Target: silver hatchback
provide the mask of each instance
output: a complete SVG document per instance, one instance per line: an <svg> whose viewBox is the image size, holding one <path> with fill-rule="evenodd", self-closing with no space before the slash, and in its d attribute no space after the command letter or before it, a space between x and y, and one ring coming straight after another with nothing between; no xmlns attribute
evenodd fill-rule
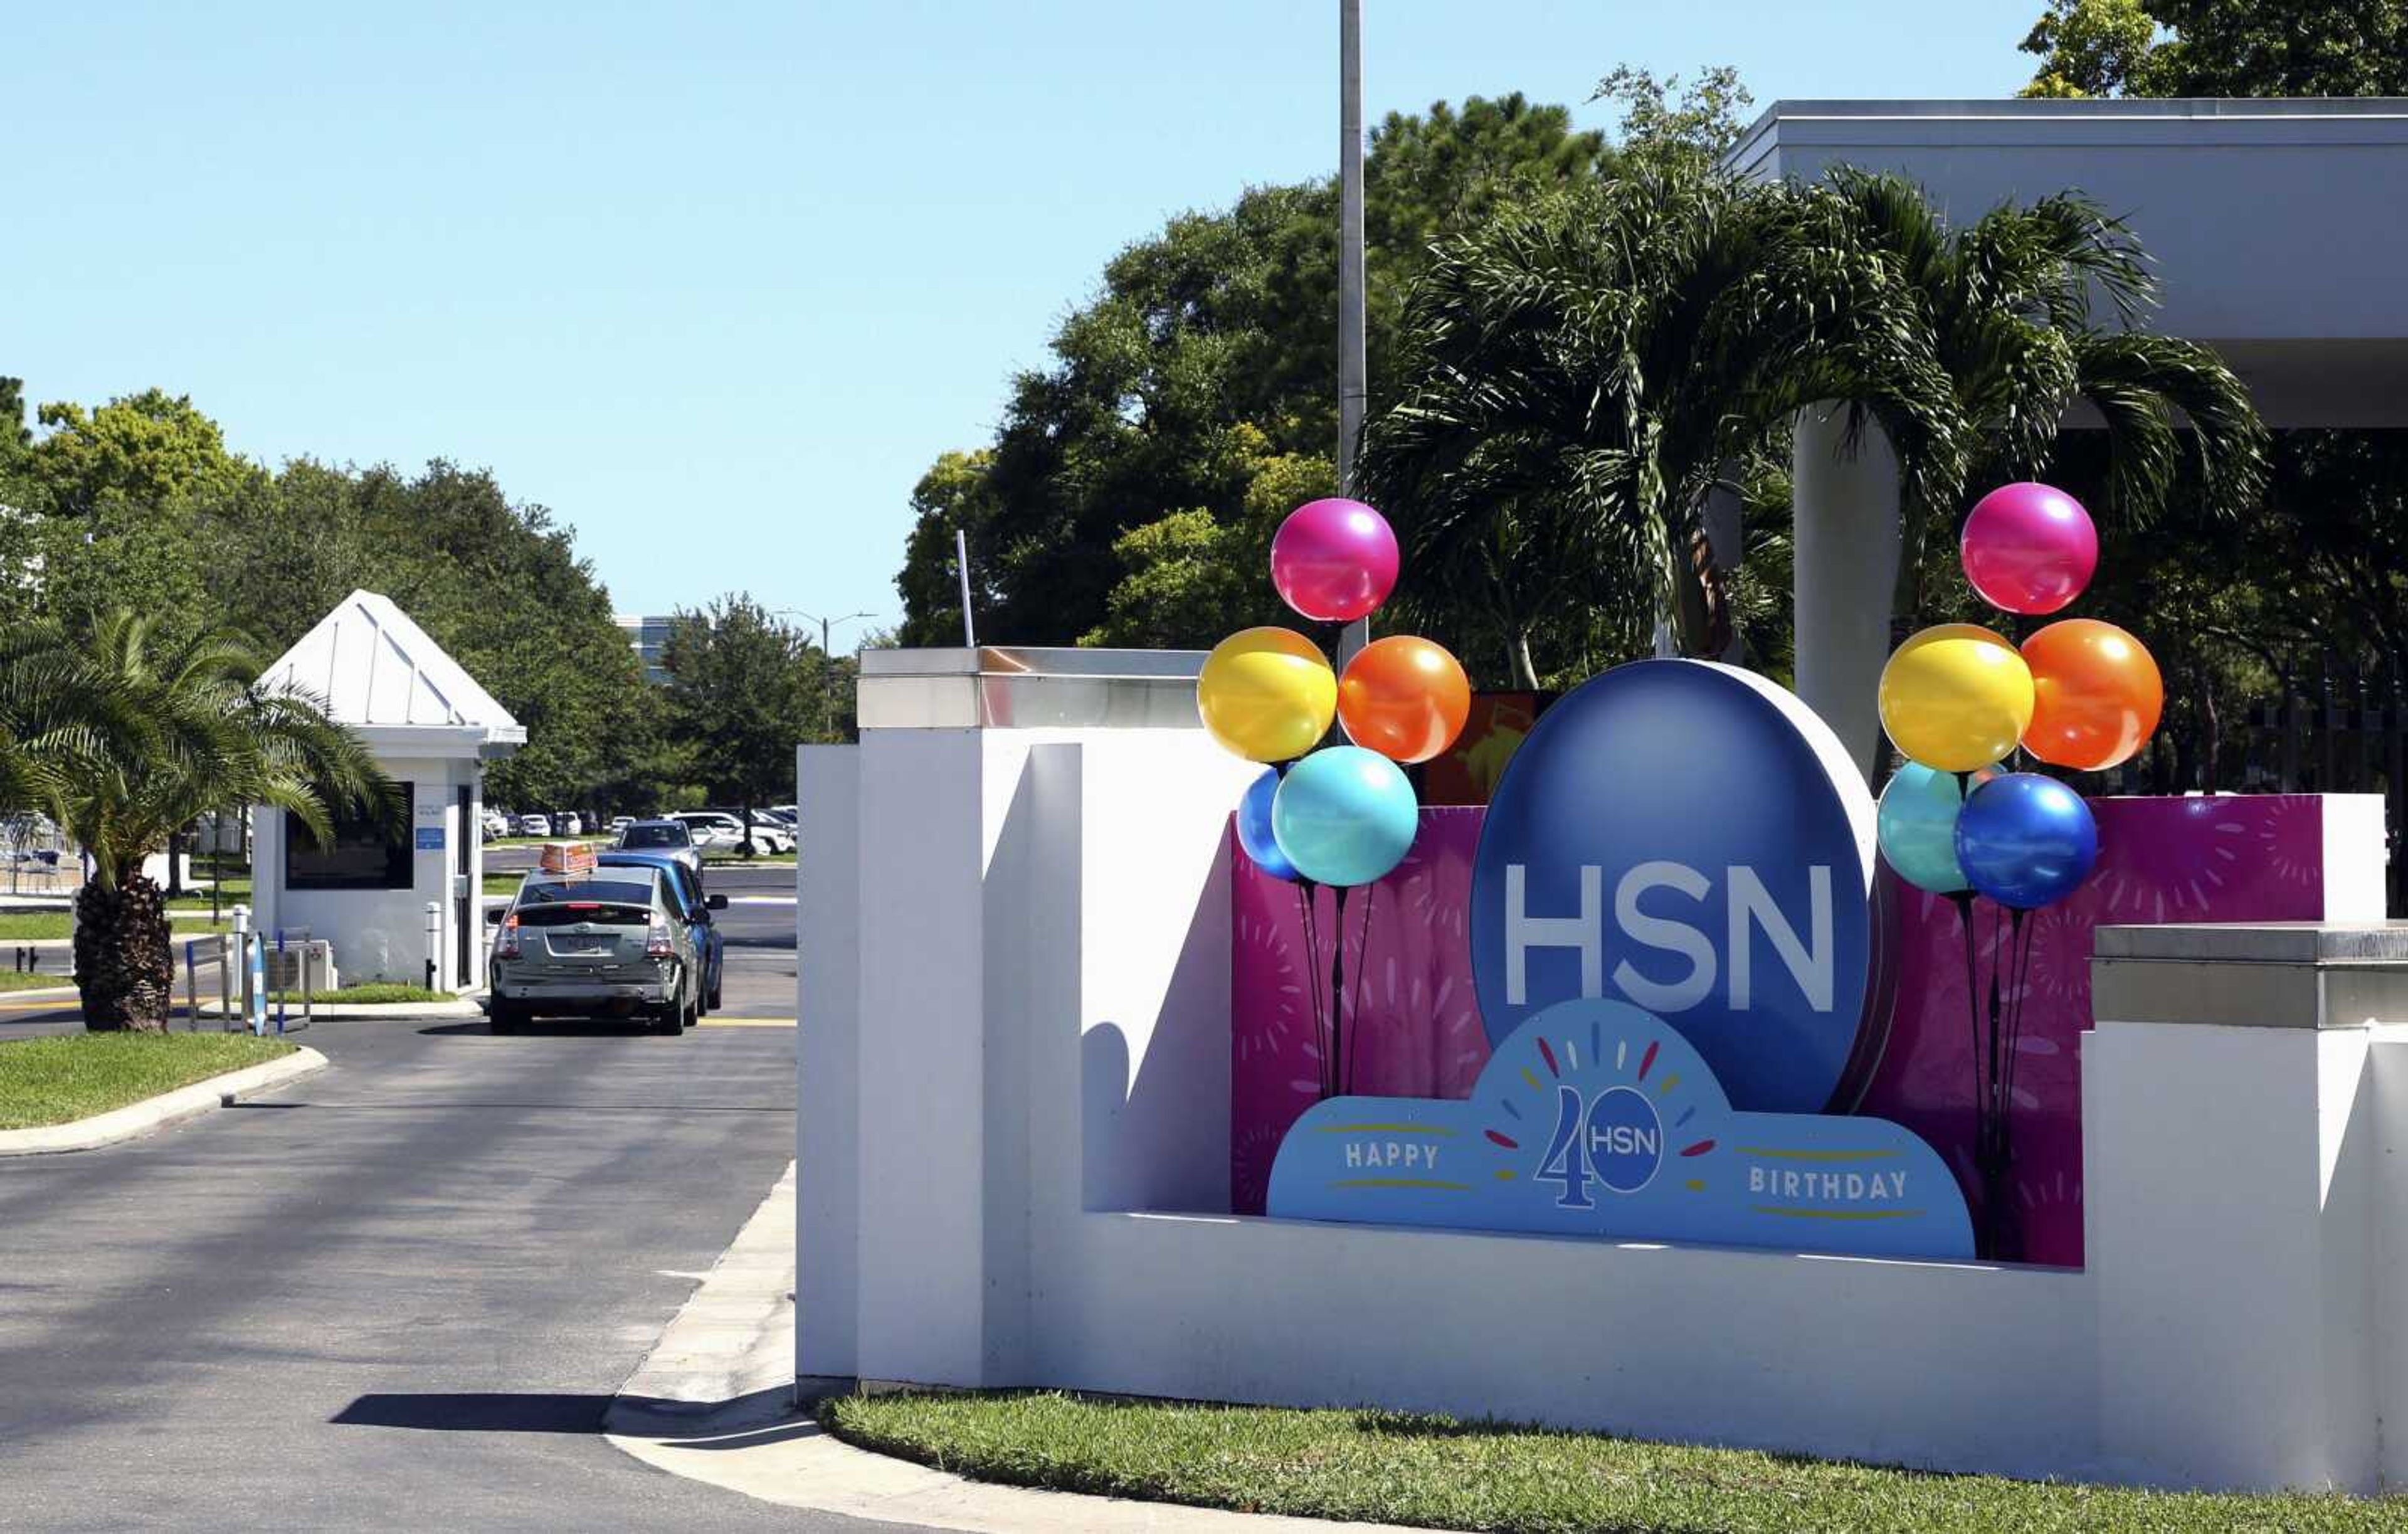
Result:
<svg viewBox="0 0 2408 1534"><path fill-rule="evenodd" d="M490 958L488 1017L494 1032L505 1033L539 1015L642 1016L657 1033L678 1034L698 1017L704 968L690 924L679 918L659 868L612 867L585 873L530 873L510 903L487 918L498 923Z"/></svg>

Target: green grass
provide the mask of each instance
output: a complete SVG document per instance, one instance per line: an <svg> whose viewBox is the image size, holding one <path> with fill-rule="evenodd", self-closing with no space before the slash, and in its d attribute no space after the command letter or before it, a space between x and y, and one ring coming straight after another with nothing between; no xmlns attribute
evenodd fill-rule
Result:
<svg viewBox="0 0 2408 1534"><path fill-rule="evenodd" d="M67 1035L0 1043L0 1130L66 1123L114 1110L198 1081L258 1064L293 1052L294 1045L241 1034L206 1032L153 1035L126 1033Z"/></svg>
<svg viewBox="0 0 2408 1534"><path fill-rule="evenodd" d="M28 973L10 970L0 970L0 992L64 986L73 984L72 975L65 973Z"/></svg>
<svg viewBox="0 0 2408 1534"><path fill-rule="evenodd" d="M361 982L313 994L311 1000L322 1004L375 1005L448 1002L457 998L451 993L435 991L404 982ZM269 999L271 1003L280 1000L297 1006L303 999L301 992L295 991L270 991Z"/></svg>
<svg viewBox="0 0 2408 1534"><path fill-rule="evenodd" d="M252 904L252 885L249 877L230 877L219 886L218 902L220 910L230 910L234 904ZM209 894L205 890L170 898L165 904L170 910L208 910L212 905Z"/></svg>
<svg viewBox="0 0 2408 1534"><path fill-rule="evenodd" d="M71 935L71 917L65 910L0 912L0 941L67 938Z"/></svg>
<svg viewBox="0 0 2408 1534"><path fill-rule="evenodd" d="M1040 1394L844 1397L822 1403L819 1416L839 1439L986 1481L1280 1514L1502 1531L1727 1531L1730 1534L1927 1534L2007 1530L2026 1534L2186 1534L2190 1531L2396 1531L2408 1527L2408 1498L2367 1499L2335 1496L2225 1497L1941 1475L1745 1451L1689 1447L1368 1411L1301 1411L1092 1399Z"/></svg>
<svg viewBox="0 0 2408 1534"><path fill-rule="evenodd" d="M489 873L482 876L482 893L487 894L511 895L516 893L523 883L524 875L521 872Z"/></svg>
<svg viewBox="0 0 2408 1534"><path fill-rule="evenodd" d="M583 842L599 846L607 843L611 839L609 836L587 833L575 837L522 837L514 836L496 838L483 843L488 847L538 847L559 841Z"/></svg>

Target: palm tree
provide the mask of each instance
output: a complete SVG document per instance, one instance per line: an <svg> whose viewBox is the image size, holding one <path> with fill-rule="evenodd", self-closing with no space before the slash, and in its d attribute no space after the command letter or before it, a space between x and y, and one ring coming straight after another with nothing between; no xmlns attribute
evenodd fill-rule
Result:
<svg viewBox="0 0 2408 1534"><path fill-rule="evenodd" d="M2163 512L2185 464L2184 420L2189 424L2188 455L2208 503L2229 510L2256 502L2266 480L2270 438L2243 386L2209 347L2138 328L2158 291L2144 252L2125 224L2072 192L1994 208L1966 226L1952 228L1915 184L1899 176L1842 167L1829 175L1828 190L1849 208L1856 239L1888 258L1914 294L1971 452L1960 457L1966 478L1940 472L1909 477L1900 505L1900 555L1892 625L1911 630L1925 612L1922 556L1934 531L1953 528L1968 490L2045 473L2061 429L2086 406L2103 427L2108 469L2106 500L2098 508L2112 522L2143 525ZM2113 323L2101 324L2095 309L2102 297L2113 311ZM1902 466L1914 449L1899 446Z"/></svg>
<svg viewBox="0 0 2408 1534"><path fill-rule="evenodd" d="M1739 180L1694 160L1635 160L1616 179L1523 204L1437 250L1411 305L1405 384L1365 436L1363 483L1405 532L1416 574L1502 631L1517 681L1538 684L1529 639L1543 617L1570 602L1613 608L1642 628L1657 610L1670 614L1685 653L1718 652L1733 595L1705 548L1703 504L1805 404L1838 394L1862 401L1913 452L1900 455L1917 476L1961 479L1963 445L1928 327L1891 260L1854 238L1854 208L1829 192Z"/></svg>
<svg viewBox="0 0 2408 1534"><path fill-rule="evenodd" d="M265 691L256 684L264 666L245 638L222 630L161 644L150 618L121 610L97 621L86 634L38 624L12 638L0 656L0 674L13 664L78 689L94 723L80 733L14 734L32 761L62 826L91 858L92 873L78 899L75 962L86 1026L94 1030L162 1030L170 1013L173 971L169 928L161 887L142 871L144 860L202 813L260 804L290 810L315 839L330 839L337 816L360 809L392 813L393 790L354 732L328 718L321 702L296 690Z"/></svg>

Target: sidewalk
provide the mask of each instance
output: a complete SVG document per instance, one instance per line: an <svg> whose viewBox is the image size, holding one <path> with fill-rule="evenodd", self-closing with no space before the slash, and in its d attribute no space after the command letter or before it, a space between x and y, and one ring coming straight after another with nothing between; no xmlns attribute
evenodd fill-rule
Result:
<svg viewBox="0 0 2408 1534"><path fill-rule="evenodd" d="M791 1165L605 1413L605 1434L615 1447L658 1469L783 1506L924 1527L988 1534L1116 1534L1132 1529L1172 1534L1322 1534L1344 1530L1410 1534L1392 1526L1269 1516L990 1484L852 1447L824 1433L807 1412L795 1407L795 1167ZM819 1381L823 1395L851 1383Z"/></svg>

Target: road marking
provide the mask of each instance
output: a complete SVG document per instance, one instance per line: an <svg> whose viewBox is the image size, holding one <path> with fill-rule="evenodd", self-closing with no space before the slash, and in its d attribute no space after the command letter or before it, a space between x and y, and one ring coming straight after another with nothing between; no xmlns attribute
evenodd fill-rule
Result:
<svg viewBox="0 0 2408 1534"><path fill-rule="evenodd" d="M80 1004L77 996L62 996L46 1000L0 1003L0 1011L73 1011Z"/></svg>
<svg viewBox="0 0 2408 1534"><path fill-rule="evenodd" d="M707 1027L795 1027L797 1020L791 1018L713 1017L703 1018L697 1025Z"/></svg>

